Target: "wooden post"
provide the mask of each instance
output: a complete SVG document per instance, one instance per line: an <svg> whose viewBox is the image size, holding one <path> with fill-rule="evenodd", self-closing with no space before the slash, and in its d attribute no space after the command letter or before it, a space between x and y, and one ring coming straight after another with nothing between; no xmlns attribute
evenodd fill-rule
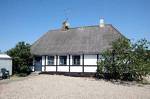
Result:
<svg viewBox="0 0 150 99"><path fill-rule="evenodd" d="M34 73L35 71L35 56L33 56L33 61L32 59L33 64L32 62L34 69Z"/></svg>
<svg viewBox="0 0 150 99"><path fill-rule="evenodd" d="M46 54L45 57L45 66L44 71L46 71Z"/></svg>
<svg viewBox="0 0 150 99"><path fill-rule="evenodd" d="M99 54L97 54L97 69L98 67L98 62Z"/></svg>
<svg viewBox="0 0 150 99"><path fill-rule="evenodd" d="M84 53L82 56L82 71L84 74Z"/></svg>
<svg viewBox="0 0 150 99"><path fill-rule="evenodd" d="M69 55L69 73L70 71L70 53Z"/></svg>
<svg viewBox="0 0 150 99"><path fill-rule="evenodd" d="M58 67L57 69L58 63L58 55L56 55L56 73L57 71Z"/></svg>

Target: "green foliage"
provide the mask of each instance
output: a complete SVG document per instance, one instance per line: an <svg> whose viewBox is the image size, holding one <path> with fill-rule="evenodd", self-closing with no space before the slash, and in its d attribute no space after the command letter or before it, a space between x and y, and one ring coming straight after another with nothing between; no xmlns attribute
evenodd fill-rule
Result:
<svg viewBox="0 0 150 99"><path fill-rule="evenodd" d="M112 48L109 50L107 50L102 53L101 54L101 58L99 63L98 61L98 67L97 71L98 77L109 78L117 79L128 80L142 80L143 76L145 76L150 73L150 53L148 49L149 43L147 40L143 39L140 40L134 44L130 44L132 43L130 41L126 39L121 38L112 43Z"/></svg>
<svg viewBox="0 0 150 99"><path fill-rule="evenodd" d="M26 74L30 73L30 71L29 66L32 65L32 56L30 52L30 47L31 45L27 43L23 42L19 42L15 47L7 51L7 54L11 56L13 60L13 73L26 73Z"/></svg>
<svg viewBox="0 0 150 99"><path fill-rule="evenodd" d="M134 72L137 78L137 79L142 80L143 77L141 76L145 76L150 73L150 59L149 50L148 48L150 43L145 39L142 39L140 40L136 43L132 45L132 51L133 49L131 56L132 54L131 60L133 60L129 63L131 64L133 69L135 70Z"/></svg>

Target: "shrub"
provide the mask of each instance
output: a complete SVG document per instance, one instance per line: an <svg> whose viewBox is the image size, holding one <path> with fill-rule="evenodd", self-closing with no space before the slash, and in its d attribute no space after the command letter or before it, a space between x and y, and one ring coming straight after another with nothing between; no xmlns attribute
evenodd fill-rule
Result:
<svg viewBox="0 0 150 99"><path fill-rule="evenodd" d="M98 62L97 76L100 78L100 77L108 79L113 79L130 80L142 80L143 76L145 76L150 73L150 57L148 49L149 43L148 41L144 39L140 40L137 43L133 44L132 45L130 41L126 39L120 38L112 43L112 48L101 53L101 57L100 62Z"/></svg>
<svg viewBox="0 0 150 99"><path fill-rule="evenodd" d="M28 74L30 73L29 66L33 65L32 64L32 56L30 52L30 44L23 42L19 42L15 47L7 51L7 54L11 56L13 60L13 74L19 74L21 73Z"/></svg>

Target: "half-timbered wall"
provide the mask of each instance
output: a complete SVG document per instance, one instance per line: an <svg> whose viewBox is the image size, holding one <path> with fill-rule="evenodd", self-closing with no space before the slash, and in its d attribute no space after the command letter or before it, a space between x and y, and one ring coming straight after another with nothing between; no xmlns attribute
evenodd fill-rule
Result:
<svg viewBox="0 0 150 99"><path fill-rule="evenodd" d="M72 56L74 55L66 55L67 57L67 65L60 65L59 63L60 59L59 61L59 55L55 55L54 58L54 64L52 65L48 65L48 55L46 55L42 56L42 71L49 72L96 72L97 68L98 55L86 55L82 54L81 56L80 54L80 65L73 65L72 63L73 61Z"/></svg>

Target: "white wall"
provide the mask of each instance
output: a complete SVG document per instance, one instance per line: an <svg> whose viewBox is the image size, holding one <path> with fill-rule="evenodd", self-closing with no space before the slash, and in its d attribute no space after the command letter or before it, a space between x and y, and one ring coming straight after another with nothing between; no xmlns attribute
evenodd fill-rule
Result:
<svg viewBox="0 0 150 99"><path fill-rule="evenodd" d="M72 65L72 55L70 55L70 65Z"/></svg>
<svg viewBox="0 0 150 99"><path fill-rule="evenodd" d="M97 65L97 55L84 55L84 65Z"/></svg>
<svg viewBox="0 0 150 99"><path fill-rule="evenodd" d="M85 66L84 68L84 72L96 72L97 68L97 66L90 66L92 67L88 66Z"/></svg>
<svg viewBox="0 0 150 99"><path fill-rule="evenodd" d="M69 72L69 66L58 66L57 69L58 72Z"/></svg>
<svg viewBox="0 0 150 99"><path fill-rule="evenodd" d="M0 71L1 73L1 68L4 68L9 71L10 75L12 75L12 60L10 59L0 59Z"/></svg>
<svg viewBox="0 0 150 99"><path fill-rule="evenodd" d="M97 55L84 55L84 65L95 65L93 66L85 66L84 68L84 72L96 72L97 68Z"/></svg>
<svg viewBox="0 0 150 99"><path fill-rule="evenodd" d="M46 56L46 65L48 65L48 56ZM44 64L45 64L45 63L44 62Z"/></svg>
<svg viewBox="0 0 150 99"><path fill-rule="evenodd" d="M45 71L45 68L44 70L45 66L42 66L42 71Z"/></svg>
<svg viewBox="0 0 150 99"><path fill-rule="evenodd" d="M84 72L96 72L97 66L97 55L84 55L84 65L94 65L92 66L84 66ZM82 64L83 66L83 55L80 55L80 65L82 66L70 66L70 72L82 72L83 71L82 68L83 70ZM57 71L60 72L69 72L69 66L59 66L59 57L58 55L57 66L58 64ZM56 66L46 66L46 71L56 71ZM42 56L42 63L43 67L42 65L42 71L44 71L45 65L44 67L45 63L45 56ZM67 65L69 65L69 55L67 55ZM70 55L70 65L72 65L72 55ZM54 65L56 65L56 56L54 56ZM48 58L48 56L46 56L46 65L49 65L47 64Z"/></svg>
<svg viewBox="0 0 150 99"><path fill-rule="evenodd" d="M67 55L67 65L69 65L69 55Z"/></svg>
<svg viewBox="0 0 150 99"><path fill-rule="evenodd" d="M83 55L80 55L80 65L83 65Z"/></svg>
<svg viewBox="0 0 150 99"><path fill-rule="evenodd" d="M45 63L45 56L42 56L42 71L45 71L45 66L43 65L47 65Z"/></svg>
<svg viewBox="0 0 150 99"><path fill-rule="evenodd" d="M45 56L42 56L42 65L45 65Z"/></svg>
<svg viewBox="0 0 150 99"><path fill-rule="evenodd" d="M56 66L46 66L46 71L51 71L55 72L56 70Z"/></svg>
<svg viewBox="0 0 150 99"><path fill-rule="evenodd" d="M56 65L56 56L54 56L54 65Z"/></svg>
<svg viewBox="0 0 150 99"><path fill-rule="evenodd" d="M82 72L82 66L70 66L70 72Z"/></svg>

